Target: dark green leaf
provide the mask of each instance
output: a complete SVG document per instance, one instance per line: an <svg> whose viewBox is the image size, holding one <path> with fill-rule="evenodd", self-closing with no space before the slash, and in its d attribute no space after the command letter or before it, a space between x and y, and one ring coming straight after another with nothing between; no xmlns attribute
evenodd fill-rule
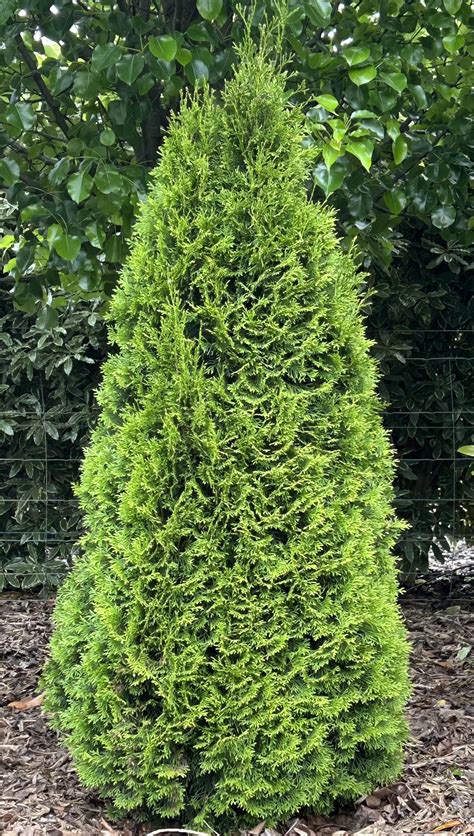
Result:
<svg viewBox="0 0 474 836"><path fill-rule="evenodd" d="M0 183L2 182L8 186L15 184L18 180L20 175L20 169L18 164L14 159L7 157L2 158L4 159L0 159Z"/></svg>
<svg viewBox="0 0 474 836"><path fill-rule="evenodd" d="M58 160L55 164L51 169L48 175L48 179L52 186L55 187L59 185L67 176L69 172L70 168L70 164L68 159L65 157Z"/></svg>
<svg viewBox="0 0 474 836"><path fill-rule="evenodd" d="M114 132L111 128L105 128L99 135L99 140L101 144L107 147L114 145L116 140L116 136Z"/></svg>
<svg viewBox="0 0 474 836"><path fill-rule="evenodd" d="M335 112L338 107L338 103L337 99L333 96L329 94L322 94L316 97L316 101L325 109L330 112Z"/></svg>
<svg viewBox="0 0 474 836"><path fill-rule="evenodd" d="M54 248L59 256L66 260L73 261L79 253L81 245L80 238L77 236L69 234L66 230L62 230L62 233L54 241Z"/></svg>
<svg viewBox="0 0 474 836"><path fill-rule="evenodd" d="M5 118L6 122L20 132L26 130L30 130L35 125L36 119L36 115L31 104L24 102L18 102L18 103L8 105L5 111Z"/></svg>
<svg viewBox="0 0 474 836"><path fill-rule="evenodd" d="M7 435L12 436L14 435L14 431L12 425L7 421L3 419L0 419L0 432L2 432L6 434Z"/></svg>
<svg viewBox="0 0 474 836"><path fill-rule="evenodd" d="M51 329L57 326L58 322L58 314L56 310L49 306L44 306L40 312L37 319L37 323L38 327L47 330ZM54 428L56 435L52 437L58 438L58 433L56 428ZM51 435L53 434L49 433Z"/></svg>
<svg viewBox="0 0 474 836"><path fill-rule="evenodd" d="M312 22L319 26L324 26L331 20L332 4L327 0L306 0L306 11Z"/></svg>
<svg viewBox="0 0 474 836"><path fill-rule="evenodd" d="M148 45L151 52L156 58L161 59L168 62L173 61L177 53L177 43L174 37L170 35L161 35L157 37L151 37L148 42Z"/></svg>
<svg viewBox="0 0 474 836"><path fill-rule="evenodd" d="M365 62L370 56L370 49L366 47L348 47L343 50L343 56L346 61L350 67Z"/></svg>
<svg viewBox="0 0 474 836"><path fill-rule="evenodd" d="M188 80L193 86L198 85L209 78L209 70L206 64L199 59L194 59L185 66L185 73Z"/></svg>
<svg viewBox="0 0 474 836"><path fill-rule="evenodd" d="M94 179L95 184L99 191L106 195L116 192L121 192L124 188L124 182L122 176L112 168L108 167L104 167L99 169Z"/></svg>
<svg viewBox="0 0 474 836"><path fill-rule="evenodd" d="M196 6L201 17L208 21L212 21L216 19L219 15L222 9L223 4L223 0L197 0Z"/></svg>
<svg viewBox="0 0 474 836"><path fill-rule="evenodd" d="M347 143L346 150L357 158L368 172L370 170L372 157L374 146L373 142L367 138L361 138L356 140L352 140Z"/></svg>
<svg viewBox="0 0 474 836"><path fill-rule="evenodd" d="M129 86L133 84L144 68L144 57L140 54L127 54L120 59L116 66L118 77Z"/></svg>
<svg viewBox="0 0 474 836"><path fill-rule="evenodd" d="M402 92L407 85L407 77L403 73L397 72L393 72L391 73L380 73L379 78L385 82L390 87L398 92Z"/></svg>
<svg viewBox="0 0 474 836"><path fill-rule="evenodd" d="M99 45L95 47L92 54L91 63L93 70L98 73L115 65L121 57L121 51L118 45L109 43L110 44Z"/></svg>
<svg viewBox="0 0 474 836"><path fill-rule="evenodd" d="M407 206L407 199L405 194L401 188L393 188L390 192L386 192L383 198L386 205L392 215L397 215Z"/></svg>
<svg viewBox="0 0 474 836"><path fill-rule="evenodd" d="M434 226L439 229L444 229L449 227L456 221L456 209L451 204L446 206L442 206L435 210L431 214L431 220Z"/></svg>
<svg viewBox="0 0 474 836"><path fill-rule="evenodd" d="M407 141L403 135L399 134L395 139L392 146L394 162L398 165L404 160L407 155L408 149Z"/></svg>
<svg viewBox="0 0 474 836"><path fill-rule="evenodd" d="M451 16L455 16L460 9L461 9L463 0L443 0L443 4L446 10Z"/></svg>
<svg viewBox="0 0 474 836"><path fill-rule="evenodd" d="M360 86L364 85L372 81L377 75L377 71L374 65L367 65L369 66L349 70L349 76L351 80L355 85Z"/></svg>
<svg viewBox="0 0 474 836"><path fill-rule="evenodd" d="M69 179L67 185L67 190L72 200L79 204L89 196L92 190L93 182L92 178L83 170L72 175Z"/></svg>

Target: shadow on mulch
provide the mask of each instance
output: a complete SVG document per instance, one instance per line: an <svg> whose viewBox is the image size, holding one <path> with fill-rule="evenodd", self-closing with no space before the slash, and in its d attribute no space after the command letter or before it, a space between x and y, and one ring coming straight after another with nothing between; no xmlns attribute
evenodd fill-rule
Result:
<svg viewBox="0 0 474 836"><path fill-rule="evenodd" d="M280 829L282 836L342 836L347 833L376 834L431 833L474 834L474 752L472 692L472 660L474 656L474 617L463 603L447 607L406 596L403 607L413 645L412 660L413 696L408 710L412 735L407 750L407 762L403 776L397 784L376 790L371 796L361 799L353 809L327 818L315 817L292 821ZM1 775L0 828L6 836L30 836L70 834L98 834L124 836L148 832L128 824L111 824L106 819L102 803L92 794L80 786L68 756L58 744L56 734L49 729L39 707L22 711L9 708L8 703L33 696L47 647L52 602L7 595L1 599L0 680L0 750ZM279 832L265 828L262 822L247 836L279 836Z"/></svg>

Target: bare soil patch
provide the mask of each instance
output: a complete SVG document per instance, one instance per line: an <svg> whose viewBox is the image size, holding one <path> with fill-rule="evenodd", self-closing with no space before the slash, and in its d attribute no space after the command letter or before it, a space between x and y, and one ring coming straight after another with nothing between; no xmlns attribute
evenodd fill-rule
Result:
<svg viewBox="0 0 474 836"><path fill-rule="evenodd" d="M474 617L466 601L446 607L442 602L430 603L407 597L403 606L413 644L412 661L413 695L408 712L412 735L408 746L406 768L399 782L394 785L377 789L371 796L360 800L353 809L339 812L331 818L307 817L287 823L276 831L257 823L250 836L307 836L342 836L347 833L372 834L418 834L429 833L474 834L474 712L473 705ZM33 698L47 648L52 602L7 595L1 599L0 620L0 828L6 836L30 836L70 834L112 834L123 836L149 833L154 825L137 827L130 823L114 823L108 819L104 805L90 792L81 787L68 756L58 743L56 734L49 729L40 706L21 710L8 707L9 702Z"/></svg>

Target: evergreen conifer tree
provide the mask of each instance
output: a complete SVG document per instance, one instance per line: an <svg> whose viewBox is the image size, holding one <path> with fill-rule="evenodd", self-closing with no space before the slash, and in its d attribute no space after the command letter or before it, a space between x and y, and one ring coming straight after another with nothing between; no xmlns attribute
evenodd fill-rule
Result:
<svg viewBox="0 0 474 836"><path fill-rule="evenodd" d="M391 506L393 465L375 390L377 375L364 332L353 262L340 250L329 209L308 202L305 187L311 156L304 144L305 128L300 111L288 103L284 73L247 42L234 77L219 99L207 90L183 105L170 130L111 310L110 340L117 348L105 364L100 392L101 418L85 458L79 493L86 520L85 550L59 594L50 658L44 676L48 709L72 753L82 781L113 801L116 811L211 823L220 829L262 819L275 823L304 808L328 813L336 800L348 801L397 776L405 733L403 708L407 693L407 644L396 601L398 583L390 551L397 533Z"/></svg>

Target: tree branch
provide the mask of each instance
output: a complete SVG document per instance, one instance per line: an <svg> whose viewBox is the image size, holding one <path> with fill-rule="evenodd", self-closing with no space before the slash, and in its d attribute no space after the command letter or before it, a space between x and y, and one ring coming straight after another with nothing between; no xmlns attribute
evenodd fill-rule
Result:
<svg viewBox="0 0 474 836"><path fill-rule="evenodd" d="M20 143L14 140L12 140L7 143L12 149L24 155L29 156L28 149ZM37 158L49 165L54 165L57 161L43 154L38 154Z"/></svg>
<svg viewBox="0 0 474 836"><path fill-rule="evenodd" d="M40 93L52 112L59 127L65 136L68 137L69 129L68 125L58 106L50 92L38 70L36 59L28 50L24 43L19 33L15 38L19 51L24 61L29 68Z"/></svg>

